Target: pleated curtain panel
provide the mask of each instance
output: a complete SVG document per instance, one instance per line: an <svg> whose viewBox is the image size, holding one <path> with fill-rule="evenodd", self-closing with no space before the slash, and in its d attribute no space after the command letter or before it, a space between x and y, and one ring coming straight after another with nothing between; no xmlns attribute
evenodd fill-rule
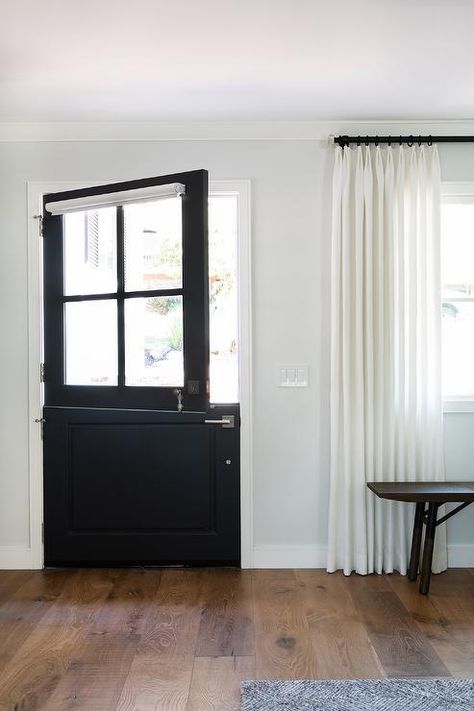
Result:
<svg viewBox="0 0 474 711"><path fill-rule="evenodd" d="M331 331L331 449L328 572L342 569L344 573L407 572L413 516L413 505L379 500L366 488L366 481L435 481L444 479L441 382L440 229L440 172L437 146L336 147L333 186ZM438 533L432 571L439 572L447 567L444 525Z"/></svg>

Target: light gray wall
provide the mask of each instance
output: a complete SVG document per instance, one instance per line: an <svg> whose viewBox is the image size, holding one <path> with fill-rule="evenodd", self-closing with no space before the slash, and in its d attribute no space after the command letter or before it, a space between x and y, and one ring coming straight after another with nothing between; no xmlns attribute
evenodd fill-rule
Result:
<svg viewBox="0 0 474 711"><path fill-rule="evenodd" d="M28 544L27 377L27 288L26 181L115 181L197 168L208 168L212 179L250 178L252 182L254 412L254 499L256 544L326 544L328 469L328 431L329 341L328 337L331 152L326 141L225 141L10 143L0 144L0 444L0 546ZM449 478L474 478L470 471L474 437L474 415L450 415L446 417L447 461ZM443 177L449 180L474 180L474 146L448 146L441 150ZM279 389L276 385L276 366L290 362L310 363L310 386L307 390ZM451 523L450 532L451 542L474 543L474 518L468 510Z"/></svg>

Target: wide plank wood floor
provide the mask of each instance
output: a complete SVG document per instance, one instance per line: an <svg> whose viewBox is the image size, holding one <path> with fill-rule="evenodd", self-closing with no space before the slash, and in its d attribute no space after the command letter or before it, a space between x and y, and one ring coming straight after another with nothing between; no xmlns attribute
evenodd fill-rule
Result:
<svg viewBox="0 0 474 711"><path fill-rule="evenodd" d="M260 570L214 569L97 569L26 571L0 571L0 711L63 711L81 709L85 711L239 710L239 683L243 679L422 677L474 677L474 570L450 570L433 578L430 596L419 596L416 585L400 575L346 577L318 570Z"/></svg>

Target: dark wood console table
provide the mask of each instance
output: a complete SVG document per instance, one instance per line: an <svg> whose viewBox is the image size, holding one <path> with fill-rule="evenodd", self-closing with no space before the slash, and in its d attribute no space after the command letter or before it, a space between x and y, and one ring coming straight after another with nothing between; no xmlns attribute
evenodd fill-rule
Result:
<svg viewBox="0 0 474 711"><path fill-rule="evenodd" d="M426 524L425 538L421 569L420 585L419 589L421 594L427 594L430 586L431 570L436 527L470 504L474 502L474 482L369 482L366 486L380 498L405 502L415 502L416 506L410 560L408 574L409 580L417 580L419 566L423 524ZM437 518L439 506L448 503L461 503L456 508L441 518Z"/></svg>

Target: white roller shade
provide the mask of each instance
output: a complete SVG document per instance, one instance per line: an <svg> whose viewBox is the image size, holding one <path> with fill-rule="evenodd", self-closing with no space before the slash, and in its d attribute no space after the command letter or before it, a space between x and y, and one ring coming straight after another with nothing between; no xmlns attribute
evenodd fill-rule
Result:
<svg viewBox="0 0 474 711"><path fill-rule="evenodd" d="M58 215L72 212L92 210L105 207L124 205L130 203L147 202L159 199L179 196L185 194L186 190L185 185L180 183L173 183L171 184L154 186L88 196L66 200L53 201L46 203L45 209L53 215Z"/></svg>

